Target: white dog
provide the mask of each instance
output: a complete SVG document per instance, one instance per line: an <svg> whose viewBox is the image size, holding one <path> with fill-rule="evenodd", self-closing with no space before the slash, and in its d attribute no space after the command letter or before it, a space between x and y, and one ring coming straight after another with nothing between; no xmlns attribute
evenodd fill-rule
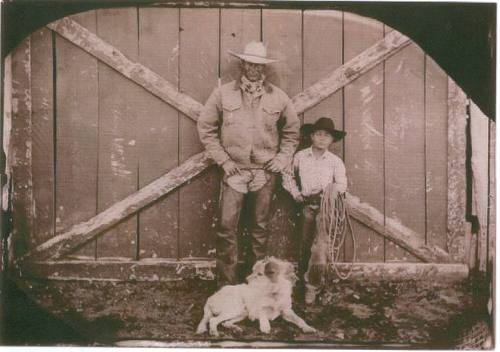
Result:
<svg viewBox="0 0 500 352"><path fill-rule="evenodd" d="M217 326L221 323L225 327L240 331L242 329L234 324L248 317L252 321L259 319L260 332L270 333L270 322L281 315L286 320L296 325L307 333L316 331L295 313L292 309L292 289L296 279L293 264L271 257L255 262L251 275L247 277L248 284L232 285L225 286L208 298L204 308L204 315L196 331L199 334L206 332L209 325L211 335L218 336Z"/></svg>

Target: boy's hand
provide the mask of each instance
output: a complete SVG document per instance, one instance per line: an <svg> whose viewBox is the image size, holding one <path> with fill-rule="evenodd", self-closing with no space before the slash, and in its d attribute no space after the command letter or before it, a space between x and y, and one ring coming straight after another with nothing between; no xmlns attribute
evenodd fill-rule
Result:
<svg viewBox="0 0 500 352"><path fill-rule="evenodd" d="M236 174L240 174L240 170L236 163L235 162L231 160L228 160L222 164L222 167L224 171L228 176L232 176Z"/></svg>
<svg viewBox="0 0 500 352"><path fill-rule="evenodd" d="M300 194L298 194L293 197L296 202L300 203L304 202L304 199L302 195Z"/></svg>

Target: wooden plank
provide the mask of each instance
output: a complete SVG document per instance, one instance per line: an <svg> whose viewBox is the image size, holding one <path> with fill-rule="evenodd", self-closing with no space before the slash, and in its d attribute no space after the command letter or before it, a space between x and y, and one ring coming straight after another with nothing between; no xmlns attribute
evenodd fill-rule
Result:
<svg viewBox="0 0 500 352"><path fill-rule="evenodd" d="M426 56L425 89L425 133L426 197L426 239L427 243L434 244L446 250L447 236L446 238L447 212L447 163L443 162L448 156L448 138L447 75L429 56Z"/></svg>
<svg viewBox="0 0 500 352"><path fill-rule="evenodd" d="M219 60L219 9L181 9L180 16L181 26L180 41L180 89L188 95L199 101L206 101L217 84ZM179 210L180 214L179 245L179 257L209 257L214 255L215 241L219 192L219 170L213 169L196 180L194 180L184 187L180 192ZM200 141L195 124L183 117L179 124L179 161L183 162L194 154L204 149Z"/></svg>
<svg viewBox="0 0 500 352"><path fill-rule="evenodd" d="M448 193L447 226L447 245L448 251L454 260L461 263L465 260L464 245L466 224L465 220L466 208L466 187L465 170L466 140L465 136L467 112L467 99L464 93L456 84L453 80L448 79L448 163L447 167L448 173Z"/></svg>
<svg viewBox="0 0 500 352"><path fill-rule="evenodd" d="M110 261L82 261L74 260L38 262L22 271L24 276L55 280L102 281L112 281L163 282L176 281L189 278L196 278L204 280L215 280L215 260L176 261L160 259L154 260L146 259L139 261L114 260ZM468 278L468 267L462 264L400 263L361 263L353 264L350 280L357 282L378 281L402 281L411 280L428 283L442 283L463 282ZM345 263L339 263L339 269L343 271L349 270L351 264Z"/></svg>
<svg viewBox="0 0 500 352"><path fill-rule="evenodd" d="M12 175L13 179L12 193L13 211L12 215L13 227L13 251L16 258L28 251L34 243L33 232L33 218L34 214L33 205L32 155L32 117L31 88L31 41L29 37L17 46L12 53Z"/></svg>
<svg viewBox="0 0 500 352"><path fill-rule="evenodd" d="M303 26L304 24L303 55L303 87L309 87L343 65L343 13L339 11L304 11ZM343 92L340 88L338 91L304 113L304 123L312 123L322 116L332 118L337 129L344 129L343 122L344 118L343 113ZM332 151L343 159L343 142L333 144ZM363 50L370 46L367 44Z"/></svg>
<svg viewBox="0 0 500 352"><path fill-rule="evenodd" d="M12 54L8 54L4 59L3 82L3 96L2 143L2 149L5 154L5 160L4 169L0 172L3 173L0 185L1 187L1 207L2 215L7 215L12 206L11 181L12 183L12 147L11 143L12 129L12 83ZM13 259L12 240L10 224L11 223L7 216L1 216L0 221L3 231L3 239L1 242L1 270L3 271L9 266Z"/></svg>
<svg viewBox="0 0 500 352"><path fill-rule="evenodd" d="M32 152L33 182L34 214L33 236L35 243L39 244L54 236L54 193L55 189L54 170L54 146L53 139L54 135L53 122L54 113L53 98L53 66L52 43L52 32L45 28L30 34L32 58L31 62L32 72L31 78L32 110L32 142L33 148Z"/></svg>
<svg viewBox="0 0 500 352"><path fill-rule="evenodd" d="M213 163L206 157L205 153L199 153L189 159L181 165L141 189L118 202L89 220L75 225L67 231L54 237L40 245L22 258L24 260L28 258L33 258L33 260L44 260L51 257L56 259L61 257L101 234L101 233L117 224L163 196L173 191L180 186L184 184L208 168Z"/></svg>
<svg viewBox="0 0 500 352"><path fill-rule="evenodd" d="M220 76L223 83L239 79L240 73L240 60L228 54L228 50L235 52L242 52L246 44L252 41L260 41L261 10L255 10L227 9L221 9L220 42Z"/></svg>
<svg viewBox="0 0 500 352"><path fill-rule="evenodd" d="M143 90L138 93L136 105L140 111L140 123L137 127L137 133L139 160L139 189L178 165L178 132L179 114L175 109L156 97ZM148 67L174 85L178 85L179 23L179 10L163 8L159 9L149 8L139 8L139 62ZM168 258L177 258L178 216L178 190L167 198L159 201L139 214L139 258L157 257Z"/></svg>
<svg viewBox="0 0 500 352"><path fill-rule="evenodd" d="M168 82L156 73L131 59L132 55L126 55L122 51L111 44L111 40L106 40L87 30L67 17L51 23L48 27L81 48L97 58L150 92L171 105L192 119L196 120L201 109L201 105L188 96L179 92L177 87Z"/></svg>
<svg viewBox="0 0 500 352"><path fill-rule="evenodd" d="M377 232L393 243L403 248L417 258L426 262L445 263L450 261L449 255L442 249L436 246L429 244L425 244L423 236L404 225L397 219L388 217L378 210L370 205L362 202L357 198L347 193L347 199L349 203L349 214L356 219Z"/></svg>
<svg viewBox="0 0 500 352"><path fill-rule="evenodd" d="M478 248L479 270L485 272L487 264L487 248L488 244L487 240L488 226L488 211L489 199L488 201L489 173L488 167L489 161L489 121L488 117L484 115L475 103L471 102L471 125L472 161L473 186L474 200L473 206L479 221L478 244Z"/></svg>
<svg viewBox="0 0 500 352"><path fill-rule="evenodd" d="M280 60L268 66L268 79L279 87L291 97L299 93L303 90L302 77L302 12L299 10L262 10L262 39L266 44L268 56Z"/></svg>
<svg viewBox="0 0 500 352"><path fill-rule="evenodd" d="M384 123L385 149L385 216L399 220L417 233L421 241L425 240L425 140L424 54L418 46L412 44L387 60L385 64L385 119ZM390 242L385 244L386 261L416 261L401 249Z"/></svg>
<svg viewBox="0 0 500 352"><path fill-rule="evenodd" d="M345 162L348 178L348 190L379 210L384 211L384 169L383 84L383 65L378 65L344 88L345 114L345 129L347 133L345 140ZM344 13L344 54L345 60L349 60L359 54L368 47L383 38L383 23L350 13ZM368 228L354 220L353 227L356 238L357 261L368 262L384 262L384 239ZM352 252L351 246L346 242L346 255ZM352 259L348 256L346 260Z"/></svg>
<svg viewBox="0 0 500 352"><path fill-rule="evenodd" d="M262 38L267 47L268 55L280 61L267 66L267 76L270 82L278 86L290 97L294 96L303 90L302 77L302 12L298 10L262 10ZM287 192L280 187L276 187L273 201L271 218L268 225L269 238L267 251L277 256L291 260L297 258L299 240L292 235L296 233L295 220L296 207Z"/></svg>
<svg viewBox="0 0 500 352"><path fill-rule="evenodd" d="M494 269L495 261L496 227L496 123L490 120L489 127L489 204L488 208L489 212L488 219L488 260Z"/></svg>
<svg viewBox="0 0 500 352"><path fill-rule="evenodd" d="M369 48L359 55L345 63L344 65L327 77L316 83L295 96L293 100L297 112L301 113L319 103L324 99L356 79L366 72L396 53L411 43L410 39L400 33L394 31L384 36L386 37Z"/></svg>
<svg viewBox="0 0 500 352"><path fill-rule="evenodd" d="M136 104L136 99L140 92L140 88L106 65L99 63L98 69L99 79L99 155L98 178L98 210L101 211L109 207L115 202L136 191L138 187L138 163L137 130L140 111ZM136 62L138 54L137 8L121 8L115 9L97 10L97 21L98 35ZM97 240L97 257L109 257L118 256L135 258L137 254L137 218L133 217L120 224Z"/></svg>
<svg viewBox="0 0 500 352"><path fill-rule="evenodd" d="M97 62L95 58L60 36L56 35L55 41L56 83L56 137L55 155L56 163L55 226L56 234L66 230L73 225L88 219L97 213L98 134L99 115ZM71 19L92 31L96 31L96 13L92 11L73 16ZM96 243L92 242L79 249L73 255L95 258L95 251Z"/></svg>

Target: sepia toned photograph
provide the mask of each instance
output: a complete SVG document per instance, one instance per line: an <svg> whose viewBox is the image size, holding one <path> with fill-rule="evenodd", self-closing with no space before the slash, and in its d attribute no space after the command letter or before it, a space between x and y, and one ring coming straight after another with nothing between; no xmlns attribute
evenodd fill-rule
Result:
<svg viewBox="0 0 500 352"><path fill-rule="evenodd" d="M371 349L494 349L496 196L495 155L496 4L427 3L231 1L55 2L6 2L2 4L2 104L0 346L14 346Z"/></svg>

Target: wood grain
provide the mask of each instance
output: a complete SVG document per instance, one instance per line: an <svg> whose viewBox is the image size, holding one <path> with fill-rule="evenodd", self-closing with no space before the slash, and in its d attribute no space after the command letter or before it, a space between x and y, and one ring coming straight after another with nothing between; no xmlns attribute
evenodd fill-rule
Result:
<svg viewBox="0 0 500 352"><path fill-rule="evenodd" d="M421 236L420 240L425 241L425 141L424 54L416 44L412 44L386 60L385 68L385 119L384 123L385 149L385 213L386 217L396 219L403 223ZM386 261L412 261L416 260L390 242L386 244Z"/></svg>
<svg viewBox="0 0 500 352"><path fill-rule="evenodd" d="M138 128L139 178L139 188L142 188L168 171L178 166L178 135L179 113L175 109L147 91L142 90L139 92L138 107L140 111ZM139 22L139 62L152 70L173 85L178 85L179 45L179 10L163 8L159 9L149 8L139 8L138 18ZM170 194L168 198L162 199L140 212L139 217L139 258L177 258L179 216L178 211L178 200L179 192L175 191Z"/></svg>
<svg viewBox="0 0 500 352"><path fill-rule="evenodd" d="M54 130L53 69L52 32L46 28L41 28L30 35L32 55L31 65L32 69L31 78L32 110L32 150L34 217L33 235L35 243L39 244L54 236L54 194L55 190L54 167Z"/></svg>
<svg viewBox="0 0 500 352"><path fill-rule="evenodd" d="M446 250L447 237L446 235L447 215L447 184L448 180L447 169L447 163L443 162L448 159L448 126L447 83L448 78L445 72L428 56L426 56L425 89L425 157L426 201L425 205L426 211L426 242L430 244L434 244Z"/></svg>
<svg viewBox="0 0 500 352"><path fill-rule="evenodd" d="M217 84L219 59L219 9L181 9L180 16L180 90L197 101L205 102ZM214 256L215 238L219 193L219 172L215 168L196 179L191 180L180 192L179 212L183 215L180 218L179 241L179 257L207 257ZM204 149L200 142L195 123L181 115L179 127L179 162L183 162L193 155L200 152Z"/></svg>
<svg viewBox="0 0 500 352"><path fill-rule="evenodd" d="M380 64L344 88L345 110L345 129L347 133L345 140L345 163L348 175L348 188L351 193L383 212L384 208L384 110L383 101L384 77L383 65ZM383 23L348 13L344 13L344 56L346 61L350 60L383 38ZM353 227L356 238L356 245L357 261L368 262L384 262L384 238L355 220ZM352 250L350 243L346 243L346 254L350 254ZM348 255L347 259L352 260Z"/></svg>
<svg viewBox="0 0 500 352"><path fill-rule="evenodd" d="M119 200L124 198L138 189L138 136L137 132L139 115L137 104L141 89L133 83L106 65L99 62L99 151L98 206L99 211L106 209ZM137 61L138 47L137 8L132 8L97 10L97 21L98 35L136 62ZM135 258L137 254L137 217L133 216L100 237L97 242L97 257L113 257L117 256ZM120 26L115 25L120 22Z"/></svg>
<svg viewBox="0 0 500 352"><path fill-rule="evenodd" d="M99 120L98 105L98 75L97 60L73 44L56 34L55 42L56 62L56 131L56 193L55 197L56 233L64 232L72 226L88 219L97 214L98 142L98 128ZM90 30L96 31L96 13L92 11L73 16L72 20ZM95 241L74 252L74 256L95 258Z"/></svg>
<svg viewBox="0 0 500 352"><path fill-rule="evenodd" d="M467 113L466 109L467 105L467 99L464 92L458 87L454 81L448 78L448 165L447 169L448 175L447 242L447 249L457 263L466 261L465 245L466 225L465 219L466 213L466 191L465 164L466 140L465 136Z"/></svg>

